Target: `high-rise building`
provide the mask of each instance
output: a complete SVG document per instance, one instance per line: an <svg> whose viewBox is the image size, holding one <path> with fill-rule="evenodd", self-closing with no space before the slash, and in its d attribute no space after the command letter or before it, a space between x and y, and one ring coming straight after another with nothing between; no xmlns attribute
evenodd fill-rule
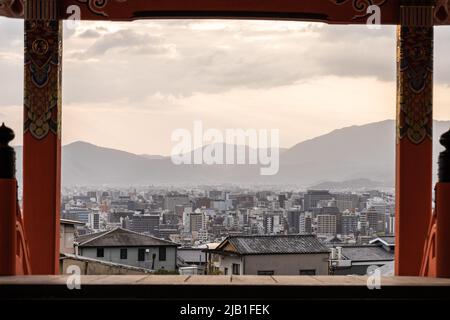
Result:
<svg viewBox="0 0 450 320"><path fill-rule="evenodd" d="M195 199L194 204L194 210L198 208L207 208L207 209L211 208L211 202L212 202L210 198L204 197L200 197L202 198Z"/></svg>
<svg viewBox="0 0 450 320"><path fill-rule="evenodd" d="M159 232L160 216L152 214L146 214L142 215L135 215L130 219L125 219L125 228L139 233L146 233L153 236L159 237Z"/></svg>
<svg viewBox="0 0 450 320"><path fill-rule="evenodd" d="M263 222L264 234L272 235L275 234L280 234L284 230L283 225L282 211L275 211L273 212L268 212L263 214Z"/></svg>
<svg viewBox="0 0 450 320"><path fill-rule="evenodd" d="M171 236L179 234L178 226L176 225L165 224L159 226L159 237L163 239L169 240L171 237Z"/></svg>
<svg viewBox="0 0 450 320"><path fill-rule="evenodd" d="M203 222L204 218L203 215L205 215L201 212L195 212L190 214L190 232L197 232L201 230L203 226Z"/></svg>
<svg viewBox="0 0 450 320"><path fill-rule="evenodd" d="M168 212L164 212L162 215L162 224L164 224L177 225L179 222L179 216L174 213Z"/></svg>
<svg viewBox="0 0 450 320"><path fill-rule="evenodd" d="M344 235L348 235L355 234L358 230L358 217L353 213L344 213L341 217L341 233Z"/></svg>
<svg viewBox="0 0 450 320"><path fill-rule="evenodd" d="M386 215L385 211L380 212L380 207L377 207L371 206L367 209L366 214L368 223L369 231L370 232L372 233L385 232L386 226L385 228Z"/></svg>
<svg viewBox="0 0 450 320"><path fill-rule="evenodd" d="M317 235L320 236L332 236L336 235L336 215L326 214L322 214L317 216Z"/></svg>
<svg viewBox="0 0 450 320"><path fill-rule="evenodd" d="M112 211L107 214L108 219L108 223L116 224L121 222L121 220L127 218L132 219L133 215L135 214L134 211L130 211L126 209L123 209L119 210L113 209Z"/></svg>
<svg viewBox="0 0 450 320"><path fill-rule="evenodd" d="M96 230L100 230L100 214L97 210L96 212L91 212L89 215L89 225L92 229Z"/></svg>
<svg viewBox="0 0 450 320"><path fill-rule="evenodd" d="M321 201L325 200L329 200L333 199L333 195L327 190L308 190L306 194L304 196L304 210L307 211L311 210L312 208L316 208L318 203Z"/></svg>
<svg viewBox="0 0 450 320"><path fill-rule="evenodd" d="M386 233L389 235L394 235L395 233L395 215L393 214L389 214L389 216L387 216L387 224Z"/></svg>
<svg viewBox="0 0 450 320"><path fill-rule="evenodd" d="M236 195L238 196L230 197L231 198L229 199L234 198L234 202L237 208L251 208L255 206L256 201L256 197L252 195Z"/></svg>
<svg viewBox="0 0 450 320"><path fill-rule="evenodd" d="M280 209L281 208L285 208L285 203L287 199L286 195L284 194L280 194L278 197L278 201Z"/></svg>
<svg viewBox="0 0 450 320"><path fill-rule="evenodd" d="M312 234L313 232L313 222L312 213L310 212L303 212L300 214L299 223L299 233L302 234Z"/></svg>
<svg viewBox="0 0 450 320"><path fill-rule="evenodd" d="M191 228L190 225L190 216L192 213L192 208L185 208L184 210L182 219L183 223L183 230L185 233L189 233Z"/></svg>
<svg viewBox="0 0 450 320"><path fill-rule="evenodd" d="M209 219L208 214L204 211L198 209L193 212L187 214L187 219L189 219L189 231L193 237L197 239L201 243L207 242L209 239L209 235L208 231L209 227Z"/></svg>
<svg viewBox="0 0 450 320"><path fill-rule="evenodd" d="M174 212L177 205L181 205L185 206L190 204L190 200L188 195L175 193L171 193L167 194L164 200L164 209Z"/></svg>
<svg viewBox="0 0 450 320"><path fill-rule="evenodd" d="M336 205L339 209L340 212L344 212L346 210L350 210L350 211L355 209L358 208L359 204L359 197L357 194L347 193L339 193L334 195L334 197L336 201Z"/></svg>
<svg viewBox="0 0 450 320"><path fill-rule="evenodd" d="M65 211L61 214L64 219L78 221L87 224L89 223L89 217L91 213L90 209L84 208L79 208L73 207Z"/></svg>
<svg viewBox="0 0 450 320"><path fill-rule="evenodd" d="M368 221L367 212L362 212L359 216L358 229L360 233L362 236L366 236L368 233L369 227L368 225Z"/></svg>
<svg viewBox="0 0 450 320"><path fill-rule="evenodd" d="M291 234L296 234L300 233L300 217L301 213L300 208L295 208L288 210L287 215L288 225L289 229L288 232Z"/></svg>
<svg viewBox="0 0 450 320"><path fill-rule="evenodd" d="M241 209L237 210L237 214L238 226L243 227L248 226L250 222L249 216L250 217L249 211L251 210L243 208L245 209Z"/></svg>
<svg viewBox="0 0 450 320"><path fill-rule="evenodd" d="M87 193L87 197L91 199L91 200L94 199L94 201L97 201L97 192L95 191L88 191Z"/></svg>
<svg viewBox="0 0 450 320"><path fill-rule="evenodd" d="M274 225L275 223L274 219L274 215L269 214L265 214L263 217L263 220L264 234L274 234Z"/></svg>
<svg viewBox="0 0 450 320"><path fill-rule="evenodd" d="M212 190L208 192L208 194L209 198L210 198L214 200L224 200L223 193L222 191L216 190Z"/></svg>

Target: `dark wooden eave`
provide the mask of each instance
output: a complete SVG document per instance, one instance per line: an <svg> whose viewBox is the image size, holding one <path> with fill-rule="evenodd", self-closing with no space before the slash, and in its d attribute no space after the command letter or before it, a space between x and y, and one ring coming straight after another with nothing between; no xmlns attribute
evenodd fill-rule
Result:
<svg viewBox="0 0 450 320"><path fill-rule="evenodd" d="M367 10L369 5L378 5L381 10L381 24L395 25L400 23L400 10L401 0L377 0L365 1L343 0L194 0L190 1L182 0L166 0L162 1L156 0L105 0L101 1L81 0L58 0L58 19L69 19L73 12L66 10L74 4L81 9L81 20L92 20L129 21L143 19L210 18L233 19L261 19L311 21L322 22L332 24L366 24L368 15ZM0 8L0 15L17 18L24 18L24 0L0 0L4 4ZM435 24L449 24L450 22L447 12L435 8Z"/></svg>

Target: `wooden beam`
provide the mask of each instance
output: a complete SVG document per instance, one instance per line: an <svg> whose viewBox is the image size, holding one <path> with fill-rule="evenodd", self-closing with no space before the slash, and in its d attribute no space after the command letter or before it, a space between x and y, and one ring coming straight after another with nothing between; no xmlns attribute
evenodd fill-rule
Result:
<svg viewBox="0 0 450 320"><path fill-rule="evenodd" d="M167 0L163 1L153 0L142 1L138 0L106 0L102 1L80 0L63 0L61 4L61 18L66 19L70 16L63 8L69 8L72 4L81 7L81 19L96 20L131 20L151 18L218 18L281 19L324 22L331 23L346 23L365 24L369 15L366 11L370 5L378 5L381 9L381 19L384 24L396 24L399 10L399 0L373 0L365 1L343 0L275 0L194 0L190 1L180 0Z"/></svg>
<svg viewBox="0 0 450 320"><path fill-rule="evenodd" d="M419 275L425 246L432 206L432 136L433 74L433 28L431 19L421 19L428 16L433 7L404 7L402 25L398 27L397 70L397 143L396 166L396 233L395 263L396 275L407 276L414 276Z"/></svg>
<svg viewBox="0 0 450 320"><path fill-rule="evenodd" d="M370 5L378 5L381 10L381 24L393 25L401 23L400 8L402 0L367 0L363 1L351 0L219 0L167 0L163 1L153 0L104 0L100 1L88 0L59 0L58 5L58 19L70 19L73 13L72 6L77 6L81 14L81 20L97 20L128 21L141 19L176 18L208 18L241 19L269 19L310 21L323 22L331 24L366 24L368 15L367 10ZM24 12L25 0L0 0L0 16L24 19ZM450 2L446 0L433 0L434 6L433 19L435 25L450 25ZM47 0L39 0L43 3Z"/></svg>
<svg viewBox="0 0 450 320"><path fill-rule="evenodd" d="M349 0L193 0L189 1L183 0L104 0L100 1L90 0L59 0L58 5L58 19L69 19L74 16L73 5L80 9L80 20L97 20L128 21L141 19L164 18L202 18L259 19L294 20L323 22L333 24L365 24L370 14L367 10L372 5L378 5L381 10L381 24L399 24L400 0L367 0L363 1ZM0 15L19 18L23 17L24 0L0 0L4 4L0 8ZM33 0L43 2L47 0Z"/></svg>
<svg viewBox="0 0 450 320"><path fill-rule="evenodd" d="M24 135L23 158L23 206L25 229L28 239L33 274L57 274L59 270L59 240L60 196L61 146L61 78L62 46L62 22L52 18L57 17L43 16L37 11L30 10L25 21L25 54L24 77ZM31 5L35 0L28 0Z"/></svg>

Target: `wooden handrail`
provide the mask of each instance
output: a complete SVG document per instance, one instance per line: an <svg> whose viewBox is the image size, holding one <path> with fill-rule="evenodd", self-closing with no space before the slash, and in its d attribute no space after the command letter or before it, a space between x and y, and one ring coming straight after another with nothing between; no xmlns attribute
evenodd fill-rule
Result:
<svg viewBox="0 0 450 320"><path fill-rule="evenodd" d="M16 158L14 148L9 146L9 142L14 139L14 132L3 124L0 127L0 276L7 275L24 275L31 274L28 245L27 245L22 217L18 202L17 189L17 181L15 175L16 168L15 163Z"/></svg>
<svg viewBox="0 0 450 320"><path fill-rule="evenodd" d="M435 187L435 209L430 219L429 228L426 245L424 249L424 257L421 269L421 276L450 278L450 130L441 136L440 142L446 149L440 153L438 173L439 181Z"/></svg>
<svg viewBox="0 0 450 320"><path fill-rule="evenodd" d="M436 275L439 277L443 277L450 278L450 130L441 136L440 142L446 149L440 153L439 160L439 182L437 183L435 192L436 196L436 213L437 217L436 240Z"/></svg>

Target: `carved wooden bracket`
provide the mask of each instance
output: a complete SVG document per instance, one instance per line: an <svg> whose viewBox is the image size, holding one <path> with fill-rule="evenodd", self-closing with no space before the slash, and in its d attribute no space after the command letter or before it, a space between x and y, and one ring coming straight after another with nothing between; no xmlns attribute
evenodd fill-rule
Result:
<svg viewBox="0 0 450 320"><path fill-rule="evenodd" d="M24 16L24 0L0 0L0 16L5 16L9 17L20 18Z"/></svg>
<svg viewBox="0 0 450 320"><path fill-rule="evenodd" d="M434 16L435 24L449 24L450 22L450 17L449 13L450 9L450 5L449 0L437 0L434 12Z"/></svg>

